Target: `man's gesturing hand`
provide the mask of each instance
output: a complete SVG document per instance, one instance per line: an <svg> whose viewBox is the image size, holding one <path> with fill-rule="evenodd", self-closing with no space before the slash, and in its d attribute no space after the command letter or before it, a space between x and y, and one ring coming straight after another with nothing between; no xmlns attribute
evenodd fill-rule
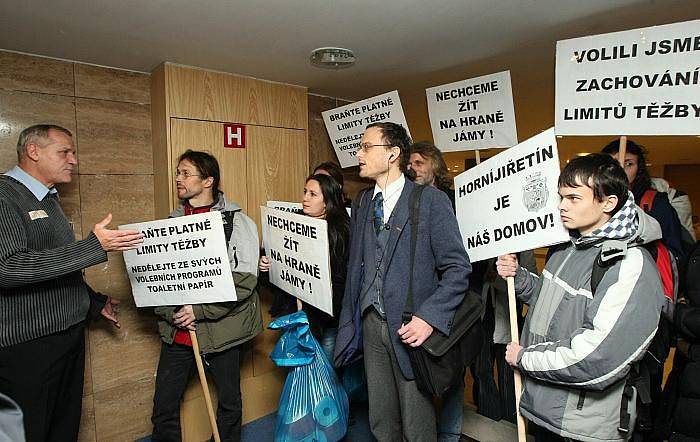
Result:
<svg viewBox="0 0 700 442"><path fill-rule="evenodd" d="M94 226L93 232L98 239L104 251L108 252L129 250L134 249L143 242L143 236L139 231L133 230L111 230L107 228L112 219L112 214L110 213L101 221Z"/></svg>
<svg viewBox="0 0 700 442"><path fill-rule="evenodd" d="M106 319L112 323L115 327L120 328L121 326L118 319L118 306L120 302L119 300L109 297L108 298L104 306L101 310L100 314Z"/></svg>

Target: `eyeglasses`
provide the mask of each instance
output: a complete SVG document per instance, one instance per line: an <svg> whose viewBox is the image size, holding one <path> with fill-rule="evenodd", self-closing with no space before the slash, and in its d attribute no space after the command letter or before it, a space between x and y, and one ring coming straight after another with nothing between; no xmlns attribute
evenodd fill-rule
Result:
<svg viewBox="0 0 700 442"><path fill-rule="evenodd" d="M197 174L192 174L187 171L183 171L175 170L175 176L176 178L180 176L181 176L185 179L187 179L191 177L201 177L201 175Z"/></svg>
<svg viewBox="0 0 700 442"><path fill-rule="evenodd" d="M360 144L356 151L358 154L361 150L363 153L367 153L372 147L393 147L393 145L389 144L379 144L363 143L365 144Z"/></svg>

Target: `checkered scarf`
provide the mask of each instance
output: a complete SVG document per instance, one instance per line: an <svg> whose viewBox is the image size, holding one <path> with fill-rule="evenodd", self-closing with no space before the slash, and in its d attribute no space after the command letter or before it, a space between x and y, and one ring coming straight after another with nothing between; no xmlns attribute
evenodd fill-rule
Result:
<svg viewBox="0 0 700 442"><path fill-rule="evenodd" d="M633 193L628 191L628 196L627 200L623 206L606 224L586 235L576 239L575 244L580 247L581 246L592 245L604 240L615 240L628 239L632 237L637 233L639 226L639 221Z"/></svg>

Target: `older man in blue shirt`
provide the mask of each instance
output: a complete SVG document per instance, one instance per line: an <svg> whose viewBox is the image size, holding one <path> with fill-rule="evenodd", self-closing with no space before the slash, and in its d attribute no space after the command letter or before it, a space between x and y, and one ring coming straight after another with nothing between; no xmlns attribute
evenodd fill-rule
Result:
<svg viewBox="0 0 700 442"><path fill-rule="evenodd" d="M16 402L22 410L27 441L73 441L77 439L81 412L84 362L84 323L89 312L103 316L118 325L114 307L118 302L94 292L83 280L82 269L108 260L106 252L133 249L143 240L139 232L107 229L111 214L95 226L84 239L76 241L70 224L59 205L56 184L68 183L77 161L71 133L64 128L53 125L36 125L23 130L18 141L18 166L0 177L0 325L0 390Z"/></svg>

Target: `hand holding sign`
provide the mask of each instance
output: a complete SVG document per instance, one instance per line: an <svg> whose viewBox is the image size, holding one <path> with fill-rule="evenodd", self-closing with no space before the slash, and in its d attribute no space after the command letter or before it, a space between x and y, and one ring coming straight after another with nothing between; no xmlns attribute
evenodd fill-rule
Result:
<svg viewBox="0 0 700 442"><path fill-rule="evenodd" d="M496 262L496 266L498 274L504 279L506 279L509 277L515 277L518 269L518 264L517 255L513 254L508 254L499 256Z"/></svg>
<svg viewBox="0 0 700 442"><path fill-rule="evenodd" d="M192 305L185 305L173 314L173 324L177 327L183 329L192 330L196 330L195 317Z"/></svg>
<svg viewBox="0 0 700 442"><path fill-rule="evenodd" d="M507 345L506 350L505 359L508 364L517 369L518 363L518 356L523 347L516 342L511 342Z"/></svg>
<svg viewBox="0 0 700 442"><path fill-rule="evenodd" d="M259 271L262 272L269 272L271 267L271 263L269 259L265 256L260 257L259 266Z"/></svg>

